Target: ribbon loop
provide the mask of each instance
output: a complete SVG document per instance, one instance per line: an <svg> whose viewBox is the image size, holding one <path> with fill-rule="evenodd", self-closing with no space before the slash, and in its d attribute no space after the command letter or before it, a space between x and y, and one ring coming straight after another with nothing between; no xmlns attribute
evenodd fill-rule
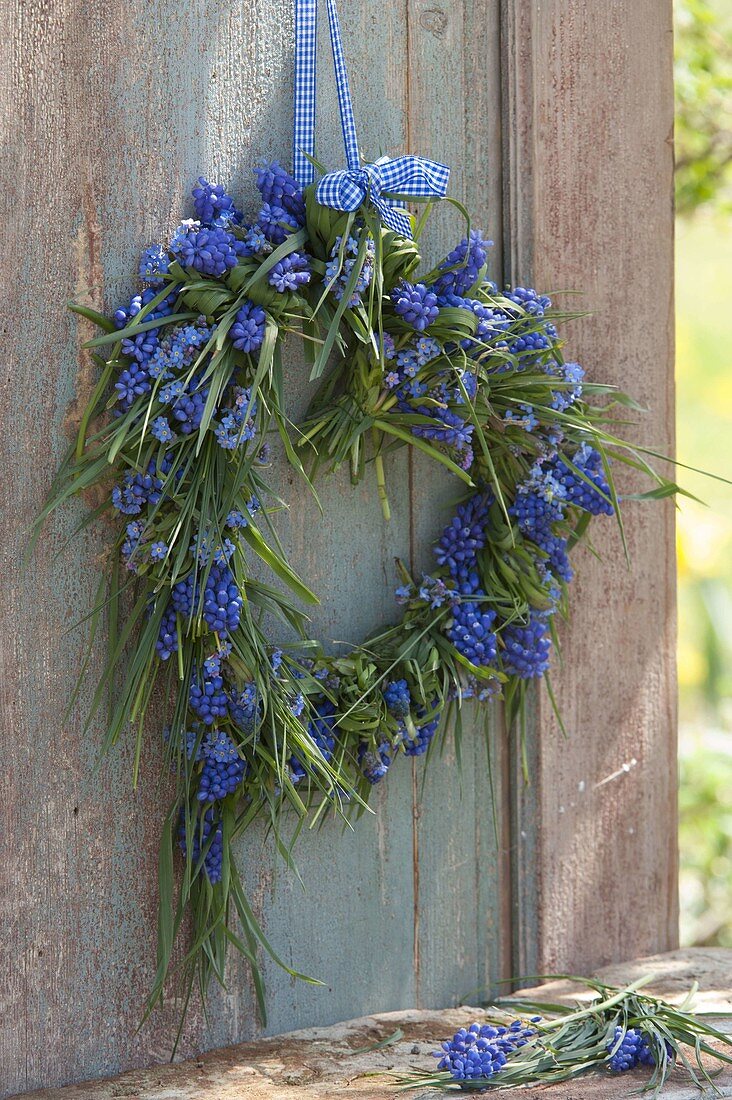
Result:
<svg viewBox="0 0 732 1100"><path fill-rule="evenodd" d="M346 154L347 169L327 174L318 183L316 196L319 203L341 211L355 211L368 199L384 225L405 237L412 238L412 224L403 202L390 196L398 195L407 198L443 198L446 192L450 169L444 165L412 154L390 159L385 156L374 163L361 166L352 104L335 0L327 0L328 18L341 123ZM313 168L310 158L314 152L316 78L317 0L296 0L296 34L294 144L293 164L295 179L304 187L313 181Z"/></svg>
<svg viewBox="0 0 732 1100"><path fill-rule="evenodd" d="M384 225L405 237L411 238L411 220L401 201L388 196L397 194L410 198L443 198L446 193L450 169L443 164L413 155L407 155L392 159L385 157L374 163L359 168L328 173L319 181L316 191L317 200L322 205L346 212L356 211L367 199L372 203Z"/></svg>

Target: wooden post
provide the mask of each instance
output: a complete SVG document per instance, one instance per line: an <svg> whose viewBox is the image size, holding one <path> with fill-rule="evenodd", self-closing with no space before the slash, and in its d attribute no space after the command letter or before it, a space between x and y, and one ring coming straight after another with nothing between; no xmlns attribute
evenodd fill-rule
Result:
<svg viewBox="0 0 732 1100"><path fill-rule="evenodd" d="M617 529L610 522L598 523L592 533L601 561L585 550L575 553L570 625L562 631L563 664L556 662L553 679L569 739L562 738L545 693L539 696L530 733L534 782L529 790L516 778L513 828L516 971L535 974L551 971L585 972L599 964L671 948L677 944L677 814L674 505L628 502L624 509L630 564L626 563ZM567 327L568 353L585 365L589 375L632 393L649 410L630 431L634 439L671 454L674 440L673 334L673 183L672 6L670 0L621 0L613 5L586 0L507 1L503 12L505 234L508 276L552 291L577 290L580 296L555 295L558 304L592 313Z"/></svg>

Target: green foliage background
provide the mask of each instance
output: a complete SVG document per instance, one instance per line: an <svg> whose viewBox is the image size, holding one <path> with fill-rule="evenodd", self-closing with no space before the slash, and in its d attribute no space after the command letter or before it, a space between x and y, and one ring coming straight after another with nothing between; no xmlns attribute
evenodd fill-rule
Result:
<svg viewBox="0 0 732 1100"><path fill-rule="evenodd" d="M732 422L732 8L723 0L677 0L676 12L677 386L678 451L680 460L732 478ZM732 488L689 473L683 484L703 499L709 507L682 501L678 529L679 593L679 659L681 719L681 931L683 943L732 946Z"/></svg>

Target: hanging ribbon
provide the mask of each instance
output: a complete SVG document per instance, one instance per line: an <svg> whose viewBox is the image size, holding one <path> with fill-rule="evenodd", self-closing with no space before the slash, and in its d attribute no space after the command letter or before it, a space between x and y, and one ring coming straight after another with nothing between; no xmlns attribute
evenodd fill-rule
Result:
<svg viewBox="0 0 732 1100"><path fill-rule="evenodd" d="M411 220L402 201L392 196L396 195L416 199L445 197L450 169L441 163L411 155L390 159L385 157L372 164L361 165L352 103L335 0L327 0L329 27L347 169L327 174L317 184L316 196L319 203L343 211L354 211L367 200L372 204L383 224L406 237L412 237ZM308 158L314 155L316 85L317 0L296 0L295 112L294 117L294 176L303 188L311 183L314 176L313 165Z"/></svg>

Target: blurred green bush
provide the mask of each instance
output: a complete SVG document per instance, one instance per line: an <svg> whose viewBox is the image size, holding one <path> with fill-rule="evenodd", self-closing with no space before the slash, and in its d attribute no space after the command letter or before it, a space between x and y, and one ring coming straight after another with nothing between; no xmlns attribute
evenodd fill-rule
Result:
<svg viewBox="0 0 732 1100"><path fill-rule="evenodd" d="M730 166L732 162L732 40L729 23L730 11L705 0L677 0L675 38L676 121L675 131L677 211L682 215L692 212L703 205L713 204L728 211L732 210Z"/></svg>
<svg viewBox="0 0 732 1100"><path fill-rule="evenodd" d="M678 455L682 462L732 478L729 441L732 436L732 152L732 7L703 0L681 0L676 7L676 60L677 339ZM679 607L681 930L682 944L732 946L732 487L686 472L682 484L707 502L708 508L684 500L678 517Z"/></svg>

